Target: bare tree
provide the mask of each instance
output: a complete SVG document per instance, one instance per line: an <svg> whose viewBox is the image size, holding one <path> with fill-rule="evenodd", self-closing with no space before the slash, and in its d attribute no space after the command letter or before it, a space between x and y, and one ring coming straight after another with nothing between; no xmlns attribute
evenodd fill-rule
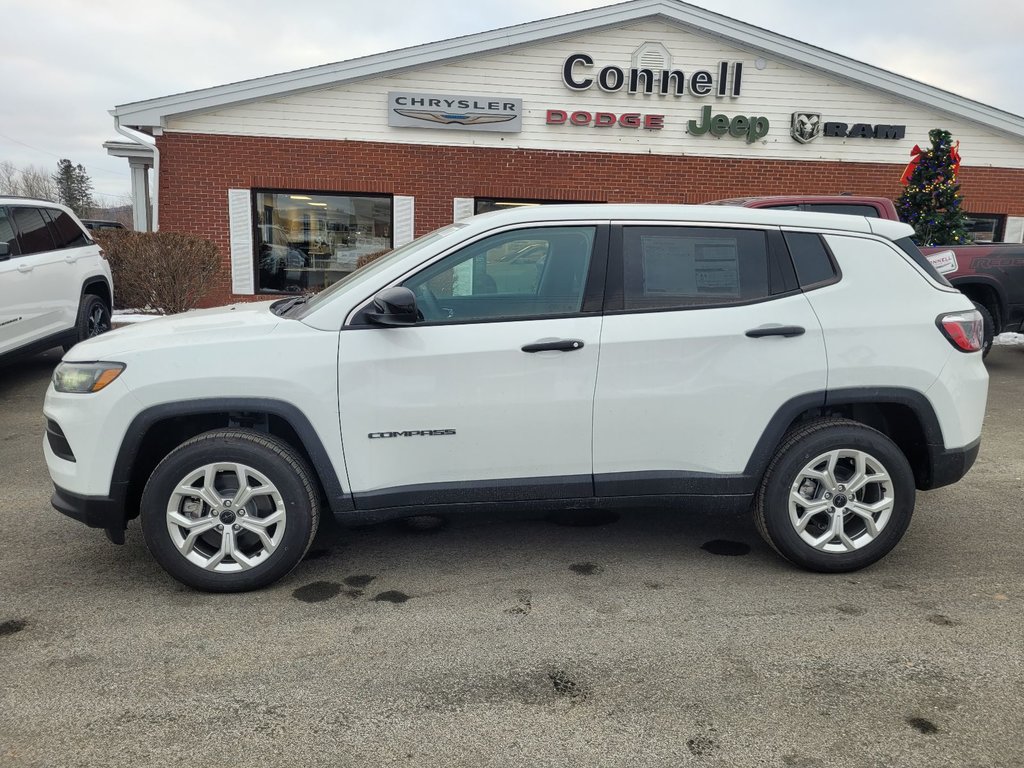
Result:
<svg viewBox="0 0 1024 768"><path fill-rule="evenodd" d="M19 167L9 161L1 161L0 166L0 194L39 198L53 201L57 199L57 190L49 172L38 166Z"/></svg>
<svg viewBox="0 0 1024 768"><path fill-rule="evenodd" d="M7 195L13 195L18 194L20 182L19 178L20 172L18 168L10 161L0 161L0 194Z"/></svg>

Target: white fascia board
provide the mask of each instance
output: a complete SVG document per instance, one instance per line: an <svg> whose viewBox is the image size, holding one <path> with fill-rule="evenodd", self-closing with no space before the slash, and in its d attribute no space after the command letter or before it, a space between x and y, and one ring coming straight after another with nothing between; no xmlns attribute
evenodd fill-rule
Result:
<svg viewBox="0 0 1024 768"><path fill-rule="evenodd" d="M341 84L569 36L637 22L653 16L688 27L699 34L715 36L734 46L751 49L870 88L1024 139L1024 118L755 26L675 0L634 0L624 3L341 62L118 106L112 113L125 125L145 130L165 127L167 117L191 114Z"/></svg>
<svg viewBox="0 0 1024 768"><path fill-rule="evenodd" d="M636 0L622 4L452 39L315 67L139 102L117 106L113 111L123 125L142 127L163 127L167 116L188 114L315 89L497 51L508 48L630 22L655 14L667 5L663 0Z"/></svg>

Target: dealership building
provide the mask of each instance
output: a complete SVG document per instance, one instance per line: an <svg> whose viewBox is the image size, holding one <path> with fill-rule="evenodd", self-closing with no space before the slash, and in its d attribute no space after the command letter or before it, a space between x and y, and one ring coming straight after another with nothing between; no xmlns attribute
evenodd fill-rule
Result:
<svg viewBox="0 0 1024 768"><path fill-rule="evenodd" d="M929 129L945 128L960 142L962 193L978 240L1024 241L1024 118L748 24L674 0L636 1L376 55L119 106L112 113L125 141L107 142L108 151L132 164L136 227L192 233L214 240L225 259L208 303L321 289L379 253L455 220L508 206L576 202L694 203L750 195L847 193L895 197L915 144L927 147Z"/></svg>

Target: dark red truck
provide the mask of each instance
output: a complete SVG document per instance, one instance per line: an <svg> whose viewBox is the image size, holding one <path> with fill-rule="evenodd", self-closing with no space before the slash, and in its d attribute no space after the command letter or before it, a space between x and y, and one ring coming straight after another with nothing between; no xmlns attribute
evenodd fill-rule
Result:
<svg viewBox="0 0 1024 768"><path fill-rule="evenodd" d="M1006 331L1020 331L1024 317L1024 245L998 243L976 245L929 247L920 249L926 256L951 250L955 255L957 267L954 271L944 273L944 277L975 303L984 318L986 331L985 350L987 355L993 336ZM770 196L737 198L708 202L713 205L733 205L747 207L800 210L827 213L839 213L897 220L898 216L892 201L886 198L846 195L802 196Z"/></svg>

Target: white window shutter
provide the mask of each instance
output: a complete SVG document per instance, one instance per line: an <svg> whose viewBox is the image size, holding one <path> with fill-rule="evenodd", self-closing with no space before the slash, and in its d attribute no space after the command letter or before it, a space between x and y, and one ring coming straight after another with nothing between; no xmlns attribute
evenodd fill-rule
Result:
<svg viewBox="0 0 1024 768"><path fill-rule="evenodd" d="M454 198L453 203L453 222L459 222L464 221L472 217L475 213L475 198Z"/></svg>
<svg viewBox="0 0 1024 768"><path fill-rule="evenodd" d="M397 248L410 242L414 239L414 206L415 198L411 196L401 196L395 195L393 199L393 218L394 222L393 247Z"/></svg>
<svg viewBox="0 0 1024 768"><path fill-rule="evenodd" d="M249 189L228 189L228 196L232 293L250 295L254 293L254 262L251 195Z"/></svg>
<svg viewBox="0 0 1024 768"><path fill-rule="evenodd" d="M1024 242L1024 217L1008 217L1005 225L1004 242L1017 243Z"/></svg>

